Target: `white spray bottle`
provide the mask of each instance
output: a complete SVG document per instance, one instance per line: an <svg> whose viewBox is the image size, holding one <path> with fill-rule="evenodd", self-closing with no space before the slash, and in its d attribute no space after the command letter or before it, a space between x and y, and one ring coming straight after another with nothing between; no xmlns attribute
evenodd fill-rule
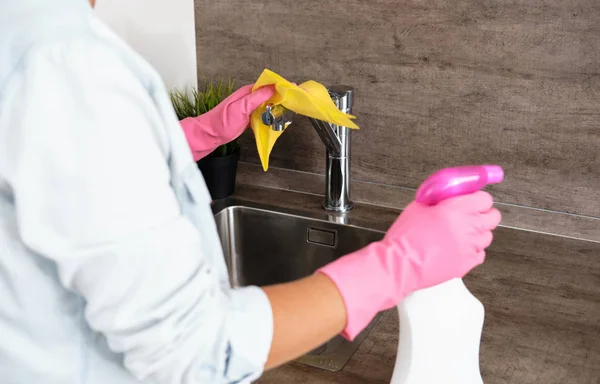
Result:
<svg viewBox="0 0 600 384"><path fill-rule="evenodd" d="M484 319L484 308L481 302L470 293L461 279L454 279L439 285L417 291L406 297L398 307L400 330L397 358L391 384L483 384L479 364L479 350ZM499 166L484 165L450 168L439 171L426 180L417 191L416 201L429 205L433 205L449 197L474 192L489 184L502 182L504 175L503 170Z"/></svg>

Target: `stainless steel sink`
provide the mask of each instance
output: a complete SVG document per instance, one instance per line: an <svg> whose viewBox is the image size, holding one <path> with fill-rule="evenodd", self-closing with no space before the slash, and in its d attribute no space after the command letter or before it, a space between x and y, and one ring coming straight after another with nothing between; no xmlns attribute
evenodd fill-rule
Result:
<svg viewBox="0 0 600 384"><path fill-rule="evenodd" d="M232 284L237 287L251 285L262 286L292 281L312 274L319 268L336 259L382 238L383 232L332 222L327 215L313 215L238 201L229 200L215 205L213 209ZM376 317L366 329L351 343L338 336L297 360L301 363L333 371L341 370L380 317Z"/></svg>

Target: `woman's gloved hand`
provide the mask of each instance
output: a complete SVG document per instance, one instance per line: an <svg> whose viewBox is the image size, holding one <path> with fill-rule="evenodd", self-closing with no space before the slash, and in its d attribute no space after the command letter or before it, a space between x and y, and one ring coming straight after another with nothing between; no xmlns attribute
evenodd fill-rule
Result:
<svg viewBox="0 0 600 384"><path fill-rule="evenodd" d="M250 114L263 103L273 96L275 91L273 86L262 87L252 93L252 84L240 88L211 110L197 117L190 117L180 121L195 161L207 156L219 146L227 143L239 137L249 125Z"/></svg>
<svg viewBox="0 0 600 384"><path fill-rule="evenodd" d="M434 286L455 278L463 278L472 268L484 262L485 250L492 242L492 230L497 227L501 219L500 212L493 208L493 198L488 193L479 191L473 194L446 199L433 207L414 202L409 205L391 227L382 241L373 243L365 248L332 262L318 271L329 277L338 288L346 306L347 320L343 336L352 340L365 328L378 312L392 307L398 304L408 295L414 291Z"/></svg>

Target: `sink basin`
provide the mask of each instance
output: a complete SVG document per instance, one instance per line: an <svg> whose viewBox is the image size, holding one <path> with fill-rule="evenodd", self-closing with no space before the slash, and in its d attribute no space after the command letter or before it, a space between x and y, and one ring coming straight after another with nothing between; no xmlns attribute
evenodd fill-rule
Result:
<svg viewBox="0 0 600 384"><path fill-rule="evenodd" d="M365 228L332 222L326 214L314 215L244 202L229 200L212 206L229 272L230 281L234 287L253 285L262 286L287 282L311 275L319 268L344 255L352 252L382 238L384 233ZM366 329L351 343L339 336L296 360L301 363L333 371L341 370L379 319L377 316Z"/></svg>

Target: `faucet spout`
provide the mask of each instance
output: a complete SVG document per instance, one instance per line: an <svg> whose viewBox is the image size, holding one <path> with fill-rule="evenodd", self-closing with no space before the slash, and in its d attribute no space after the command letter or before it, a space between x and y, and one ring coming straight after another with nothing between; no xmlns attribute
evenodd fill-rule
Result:
<svg viewBox="0 0 600 384"><path fill-rule="evenodd" d="M309 118L309 120L321 139L326 148L328 152L334 155L339 155L342 149L342 143L336 132L334 128L330 123L320 120L312 118Z"/></svg>

